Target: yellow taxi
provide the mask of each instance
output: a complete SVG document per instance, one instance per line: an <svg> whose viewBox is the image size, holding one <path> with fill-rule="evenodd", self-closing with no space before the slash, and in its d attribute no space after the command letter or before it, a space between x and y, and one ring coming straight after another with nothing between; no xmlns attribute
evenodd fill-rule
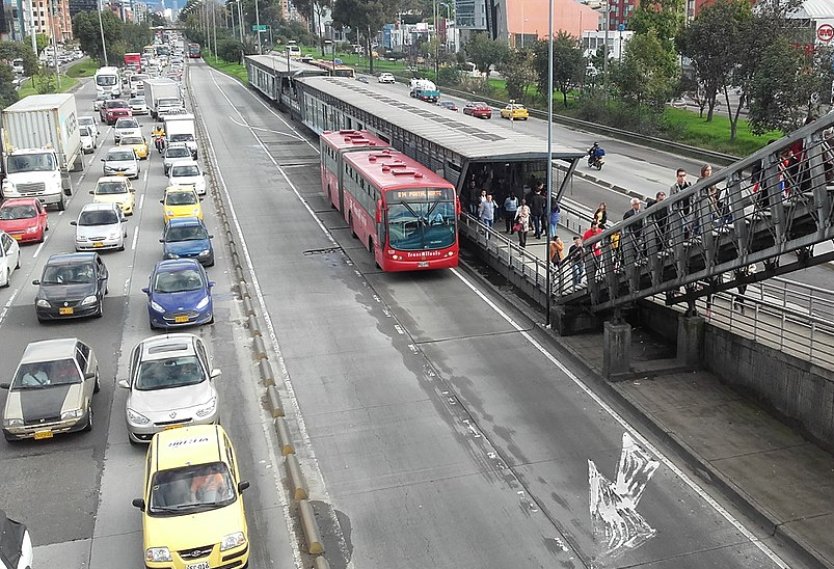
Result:
<svg viewBox="0 0 834 569"><path fill-rule="evenodd" d="M169 186L165 191L164 197L160 202L163 206L163 219L166 225L172 218L193 217L203 220L203 213L199 197L192 186Z"/></svg>
<svg viewBox="0 0 834 569"><path fill-rule="evenodd" d="M507 106L501 109L500 114L502 118L517 120L527 120L529 117L528 109L524 106L519 104L508 104Z"/></svg>
<svg viewBox="0 0 834 569"><path fill-rule="evenodd" d="M90 191L90 194L94 196L93 203L114 203L119 206L123 214L127 216L133 214L135 206L135 191L129 179L124 176L106 176L101 178L97 181L95 189Z"/></svg>
<svg viewBox="0 0 834 569"><path fill-rule="evenodd" d="M237 459L232 445L224 429L218 425L202 425L161 431L152 438L146 456L143 495L131 503L143 512L143 544L145 567L149 569L197 569L242 568L247 566L249 555L248 529L242 495L249 483L240 479Z"/></svg>
<svg viewBox="0 0 834 569"><path fill-rule="evenodd" d="M123 136L119 142L119 146L128 146L132 147L138 159L143 160L148 159L149 153L149 146L146 138L138 136Z"/></svg>

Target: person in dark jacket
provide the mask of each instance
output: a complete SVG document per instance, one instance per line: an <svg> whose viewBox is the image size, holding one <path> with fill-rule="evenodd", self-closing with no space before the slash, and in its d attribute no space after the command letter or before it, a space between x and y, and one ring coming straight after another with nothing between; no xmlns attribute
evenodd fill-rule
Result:
<svg viewBox="0 0 834 569"><path fill-rule="evenodd" d="M546 209L546 198L541 189L537 189L531 198L530 202L531 218L536 239L540 239L544 228Z"/></svg>

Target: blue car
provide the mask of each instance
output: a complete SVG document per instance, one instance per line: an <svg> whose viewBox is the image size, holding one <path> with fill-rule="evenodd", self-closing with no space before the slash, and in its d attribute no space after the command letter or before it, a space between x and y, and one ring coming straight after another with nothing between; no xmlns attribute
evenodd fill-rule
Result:
<svg viewBox="0 0 834 569"><path fill-rule="evenodd" d="M214 323L213 304L211 293L214 282L209 281L206 271L199 262L193 259L172 259L158 262L151 274L148 287L141 290L148 295L148 310L151 329L169 329L195 325Z"/></svg>
<svg viewBox="0 0 834 569"><path fill-rule="evenodd" d="M199 261L203 266L210 267L214 265L215 259L211 240L213 236L209 234L203 221L195 217L186 218L172 218L166 226L163 237L160 241L163 245L163 254L165 259L193 258Z"/></svg>

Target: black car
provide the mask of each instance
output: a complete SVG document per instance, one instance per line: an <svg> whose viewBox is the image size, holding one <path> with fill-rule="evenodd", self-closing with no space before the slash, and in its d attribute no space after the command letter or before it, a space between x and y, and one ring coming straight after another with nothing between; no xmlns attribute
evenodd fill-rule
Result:
<svg viewBox="0 0 834 569"><path fill-rule="evenodd" d="M103 298L107 294L108 272L102 258L96 253L80 253L58 254L50 257L45 266L40 280L33 281L39 288L35 301L36 314L39 321L86 317L91 316L101 317L103 313Z"/></svg>
<svg viewBox="0 0 834 569"><path fill-rule="evenodd" d="M437 105L446 109L456 112L458 111L458 108L456 104L452 101L446 100L442 100L437 103Z"/></svg>

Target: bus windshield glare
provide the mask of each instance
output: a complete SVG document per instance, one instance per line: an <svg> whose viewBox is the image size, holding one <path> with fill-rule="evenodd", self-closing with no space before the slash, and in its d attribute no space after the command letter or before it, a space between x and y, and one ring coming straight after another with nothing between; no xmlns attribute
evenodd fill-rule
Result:
<svg viewBox="0 0 834 569"><path fill-rule="evenodd" d="M425 189L393 190L386 194L389 243L392 248L411 251L437 249L449 247L455 243L456 231L455 193L452 189L431 188Z"/></svg>
<svg viewBox="0 0 834 569"><path fill-rule="evenodd" d="M97 75L96 78L96 84L99 86L113 86L117 84L117 79L115 75Z"/></svg>

